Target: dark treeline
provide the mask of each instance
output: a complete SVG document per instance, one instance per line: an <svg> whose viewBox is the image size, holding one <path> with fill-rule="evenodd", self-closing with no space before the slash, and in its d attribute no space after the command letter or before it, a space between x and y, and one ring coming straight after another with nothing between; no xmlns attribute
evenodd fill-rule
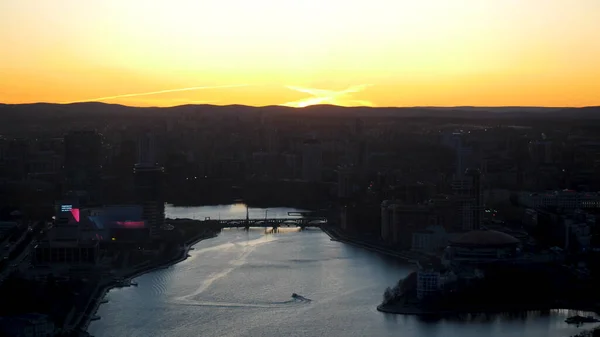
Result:
<svg viewBox="0 0 600 337"><path fill-rule="evenodd" d="M582 282L566 270L562 272L558 269L552 269L545 266L506 266L496 265L485 269L486 278L457 284L457 290L450 292L446 292L433 298L425 300L421 305L428 309L444 311L501 310L525 310L530 309L551 308L562 304L566 307L584 307L589 304L589 298L597 298L600 292L591 282Z"/></svg>

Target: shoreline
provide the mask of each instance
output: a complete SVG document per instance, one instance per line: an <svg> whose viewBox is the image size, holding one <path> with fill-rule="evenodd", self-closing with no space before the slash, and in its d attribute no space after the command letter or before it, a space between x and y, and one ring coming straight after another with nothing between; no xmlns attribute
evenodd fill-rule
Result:
<svg viewBox="0 0 600 337"><path fill-rule="evenodd" d="M566 304L548 305L532 305L528 307L523 306L521 307L475 308L468 310L464 309L452 310L443 310L439 311L422 309L415 306L391 305L378 305L377 310L383 313L390 314L415 316L424 315L441 315L474 314L480 314L485 313L496 314L506 312L519 312L536 311L559 310L563 309L584 312L594 313L600 315L600 307L581 305ZM336 229L328 226L322 226L321 228L333 241L337 241L392 257L398 258L410 263L415 263L419 260L416 256L412 257L380 247L375 246L374 244L362 242L358 239L351 238L338 232Z"/></svg>
<svg viewBox="0 0 600 337"><path fill-rule="evenodd" d="M179 254L169 260L157 265L151 265L145 266L140 269L113 276L113 277L122 277L123 279L130 280L136 277L162 269L164 269L188 259L188 254L193 245L197 244L198 242L218 236L218 233L202 233L186 241ZM101 283L98 288L93 294L90 302L84 311L80 313L80 317L77 323L72 326L74 326L73 330L86 333L93 316L94 316L108 292L118 286L112 279L103 285ZM88 310L88 309L93 301L93 310Z"/></svg>
<svg viewBox="0 0 600 337"><path fill-rule="evenodd" d="M448 310L438 310L440 311L422 309L415 306L393 305L378 305L376 310L387 314L391 314L413 316L445 316L465 314L495 314L511 312L549 311L552 310L568 310L600 314L599 309L572 306L568 305L559 305L555 306L547 305L533 305L529 307L518 307L514 306L508 307L486 308L475 308L468 310L464 309Z"/></svg>
<svg viewBox="0 0 600 337"><path fill-rule="evenodd" d="M417 256L410 256L405 253L390 250L383 247L378 247L374 244L370 243L362 242L359 239L351 238L345 235L338 233L336 229L329 226L320 226L321 230L329 236L333 241L337 241L382 254L388 256L394 257L403 260L412 264L415 264L418 260Z"/></svg>

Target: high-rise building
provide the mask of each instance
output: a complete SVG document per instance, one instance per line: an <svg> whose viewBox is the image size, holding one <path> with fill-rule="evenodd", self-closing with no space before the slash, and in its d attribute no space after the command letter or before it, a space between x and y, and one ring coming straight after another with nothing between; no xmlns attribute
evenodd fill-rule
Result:
<svg viewBox="0 0 600 337"><path fill-rule="evenodd" d="M321 181L322 175L322 152L321 143L316 140L308 140L303 143L302 152L302 176L303 180L315 182Z"/></svg>
<svg viewBox="0 0 600 337"><path fill-rule="evenodd" d="M138 138L138 151L137 156L138 154L137 162L140 163L156 165L157 161L157 144L155 136L151 134L147 133Z"/></svg>
<svg viewBox="0 0 600 337"><path fill-rule="evenodd" d="M481 174L479 170L469 169L465 169L471 161L472 148L464 145L463 140L463 135L460 131L445 135L442 143L451 148L455 151L455 172L452 178L451 185L455 200L459 208L459 212L461 220L461 225L459 229L468 231L480 228L483 213L481 183Z"/></svg>
<svg viewBox="0 0 600 337"><path fill-rule="evenodd" d="M473 220L473 229L480 229L484 214L483 193L481 185L481 173L479 169L470 168L466 170L466 176L471 177L471 199L473 200L472 204Z"/></svg>
<svg viewBox="0 0 600 337"><path fill-rule="evenodd" d="M458 229L466 231L474 230L473 215L473 211L474 201L471 196L472 181L463 176L459 179L453 179L452 184L452 191L458 207L460 219L460 225Z"/></svg>
<svg viewBox="0 0 600 337"><path fill-rule="evenodd" d="M150 229L150 236L153 238L159 238L161 228L164 224L165 216L165 206L163 184L164 168L156 165L140 163L134 166L134 181L137 203L142 206L142 217Z"/></svg>
<svg viewBox="0 0 600 337"><path fill-rule="evenodd" d="M452 184L452 188L459 207L461 218L461 229L467 231L479 229L483 218L484 209L481 182L481 175L480 170L469 168L461 178L453 180Z"/></svg>
<svg viewBox="0 0 600 337"><path fill-rule="evenodd" d="M530 157L531 162L536 165L543 164L551 164L553 161L553 146L552 142L546 139L545 135L542 136L543 140L535 140L531 141L528 145L528 149Z"/></svg>
<svg viewBox="0 0 600 337"><path fill-rule="evenodd" d="M354 145L354 150L355 154L354 163L359 169L364 169L367 164L368 156L369 158L368 152L367 143L364 136L364 128L365 124L363 120L359 118L355 119L354 134L354 138L352 142Z"/></svg>
<svg viewBox="0 0 600 337"><path fill-rule="evenodd" d="M65 163L64 167L65 171L66 185L66 190L78 190L87 191L90 195L92 199L98 199L102 165L102 136L95 131L73 131L64 136L65 154Z"/></svg>
<svg viewBox="0 0 600 337"><path fill-rule="evenodd" d="M355 194L356 173L354 167L350 166L340 166L337 171L338 175L338 198L350 198Z"/></svg>

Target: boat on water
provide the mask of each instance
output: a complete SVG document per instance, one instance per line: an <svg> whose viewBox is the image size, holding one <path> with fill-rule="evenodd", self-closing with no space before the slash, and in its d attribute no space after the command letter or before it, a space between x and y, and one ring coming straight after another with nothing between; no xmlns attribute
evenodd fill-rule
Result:
<svg viewBox="0 0 600 337"><path fill-rule="evenodd" d="M583 316L575 315L577 316L573 316L566 318L565 322L569 324L578 324L589 323L600 322L600 320L592 316Z"/></svg>
<svg viewBox="0 0 600 337"><path fill-rule="evenodd" d="M108 303L108 299L103 299L100 303L100 304L104 304Z"/></svg>
<svg viewBox="0 0 600 337"><path fill-rule="evenodd" d="M89 320L93 321L100 320L101 318L100 316L96 315L95 315Z"/></svg>
<svg viewBox="0 0 600 337"><path fill-rule="evenodd" d="M297 300L306 301L311 301L311 300L295 293L292 293L292 298Z"/></svg>

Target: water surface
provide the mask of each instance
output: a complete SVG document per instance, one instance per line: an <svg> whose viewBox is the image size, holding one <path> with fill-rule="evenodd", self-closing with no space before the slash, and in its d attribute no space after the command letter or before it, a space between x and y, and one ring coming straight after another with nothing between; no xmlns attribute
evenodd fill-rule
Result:
<svg viewBox="0 0 600 337"><path fill-rule="evenodd" d="M89 332L98 337L121 336L133 337L162 336L168 337L211 336L297 336L301 337L324 336L357 337L370 336L443 337L518 336L537 337L570 336L583 330L564 323L564 319L575 312L559 311L544 313L534 312L522 315L484 315L463 319L424 321L415 317L384 314L376 311L384 290L412 271L413 267L368 251L330 240L328 236L316 229L300 231L296 228L283 228L276 234L265 233L264 229L255 228L248 231L233 229L224 231L216 238L198 243L188 259L169 268L135 278L140 286L111 290L107 296L109 303L101 305L98 314L103 318L90 324ZM245 218L245 208L242 204L191 208L167 207L167 217L210 218ZM291 209L268 209L268 216L285 217ZM250 218L265 216L265 209L250 210ZM312 301L294 300L291 293L302 295Z"/></svg>

